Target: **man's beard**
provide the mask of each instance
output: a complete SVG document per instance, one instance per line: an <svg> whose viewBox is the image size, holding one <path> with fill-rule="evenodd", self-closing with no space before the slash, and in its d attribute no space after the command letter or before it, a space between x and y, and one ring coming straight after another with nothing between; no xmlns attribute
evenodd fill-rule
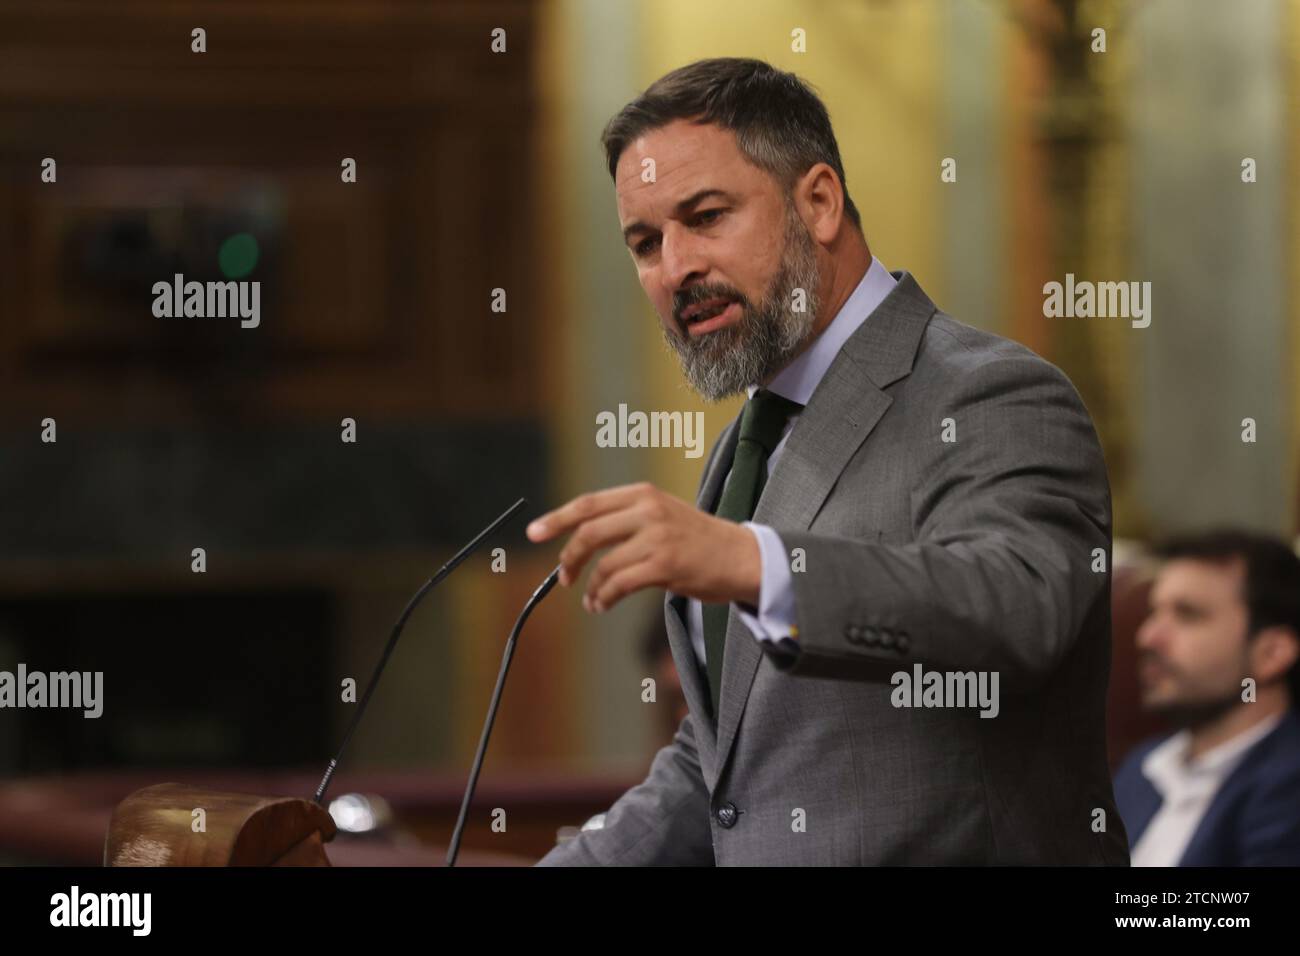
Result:
<svg viewBox="0 0 1300 956"><path fill-rule="evenodd" d="M688 382L707 401L717 401L744 391L747 385L760 383L785 366L807 341L817 319L819 270L813 241L791 204L787 204L785 245L780 266L760 304L756 307L736 289L717 284L693 286L673 298L674 316L689 305L722 296L738 300L742 316L736 324L695 338L663 327L666 345L677 354ZM795 289L804 291L803 311L793 311Z"/></svg>
<svg viewBox="0 0 1300 956"><path fill-rule="evenodd" d="M1195 729L1214 722L1241 704L1240 682L1225 688L1199 688L1187 674L1153 651L1139 652L1139 664L1151 662L1157 663L1179 681L1173 692L1162 699L1151 700L1147 688L1142 686L1142 697L1145 708L1178 728ZM1243 660L1243 668L1248 664Z"/></svg>
<svg viewBox="0 0 1300 956"><path fill-rule="evenodd" d="M1214 723L1226 714L1242 704L1240 693L1233 693L1217 699L1181 700L1149 705L1148 710L1162 718L1174 727L1193 730Z"/></svg>

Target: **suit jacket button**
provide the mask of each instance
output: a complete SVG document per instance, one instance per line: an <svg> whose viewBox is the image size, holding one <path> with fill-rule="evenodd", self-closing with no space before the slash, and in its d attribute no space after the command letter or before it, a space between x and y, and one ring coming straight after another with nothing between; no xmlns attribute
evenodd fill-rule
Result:
<svg viewBox="0 0 1300 956"><path fill-rule="evenodd" d="M720 826L728 829L734 826L738 819L738 811L734 804L729 801L721 805L716 812L716 819Z"/></svg>
<svg viewBox="0 0 1300 956"><path fill-rule="evenodd" d="M880 645L885 648L889 648L893 647L895 640L894 633L886 630L880 640Z"/></svg>
<svg viewBox="0 0 1300 956"><path fill-rule="evenodd" d="M856 643L860 643L862 635L861 630L857 625L850 625L845 630L845 635L850 642Z"/></svg>
<svg viewBox="0 0 1300 956"><path fill-rule="evenodd" d="M867 644L872 644L872 645L880 643L880 638L878 632L873 628L867 630L866 638L865 639Z"/></svg>
<svg viewBox="0 0 1300 956"><path fill-rule="evenodd" d="M897 639L897 648L899 652L906 652L910 645L910 641L906 635L900 635Z"/></svg>

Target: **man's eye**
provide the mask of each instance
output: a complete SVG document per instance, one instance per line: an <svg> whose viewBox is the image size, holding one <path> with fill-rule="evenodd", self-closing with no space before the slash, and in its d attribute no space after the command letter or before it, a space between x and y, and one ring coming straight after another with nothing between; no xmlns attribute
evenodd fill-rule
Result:
<svg viewBox="0 0 1300 956"><path fill-rule="evenodd" d="M700 225L707 225L716 221L723 213L723 209L712 209L703 211L697 214L696 219L696 223Z"/></svg>
<svg viewBox="0 0 1300 956"><path fill-rule="evenodd" d="M638 255L647 255L651 251L656 240L652 238L647 238L636 244L635 250Z"/></svg>

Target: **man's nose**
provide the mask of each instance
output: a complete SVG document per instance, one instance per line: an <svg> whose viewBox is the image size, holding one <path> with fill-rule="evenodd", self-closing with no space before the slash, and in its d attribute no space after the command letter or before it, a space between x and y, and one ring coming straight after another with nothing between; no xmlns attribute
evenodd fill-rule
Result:
<svg viewBox="0 0 1300 956"><path fill-rule="evenodd" d="M1151 613L1143 622L1138 629L1135 638L1136 646L1141 649L1151 649L1164 642L1165 623L1160 619L1157 613Z"/></svg>
<svg viewBox="0 0 1300 956"><path fill-rule="evenodd" d="M708 268L693 237L687 231L670 224L664 231L661 241L661 250L662 278L667 291L672 294L685 287L693 278L698 279L704 276Z"/></svg>

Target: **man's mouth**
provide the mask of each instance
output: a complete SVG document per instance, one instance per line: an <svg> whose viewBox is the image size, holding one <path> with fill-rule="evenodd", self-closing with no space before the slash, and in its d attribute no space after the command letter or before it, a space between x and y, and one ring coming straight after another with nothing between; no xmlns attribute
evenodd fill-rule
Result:
<svg viewBox="0 0 1300 956"><path fill-rule="evenodd" d="M1144 684L1153 684L1170 676L1172 670L1162 661L1155 658L1146 658L1138 661L1138 674L1140 682Z"/></svg>
<svg viewBox="0 0 1300 956"><path fill-rule="evenodd" d="M693 304L682 311L681 316L688 334L694 338L731 324L740 318L741 310L738 300L726 297L718 297Z"/></svg>

